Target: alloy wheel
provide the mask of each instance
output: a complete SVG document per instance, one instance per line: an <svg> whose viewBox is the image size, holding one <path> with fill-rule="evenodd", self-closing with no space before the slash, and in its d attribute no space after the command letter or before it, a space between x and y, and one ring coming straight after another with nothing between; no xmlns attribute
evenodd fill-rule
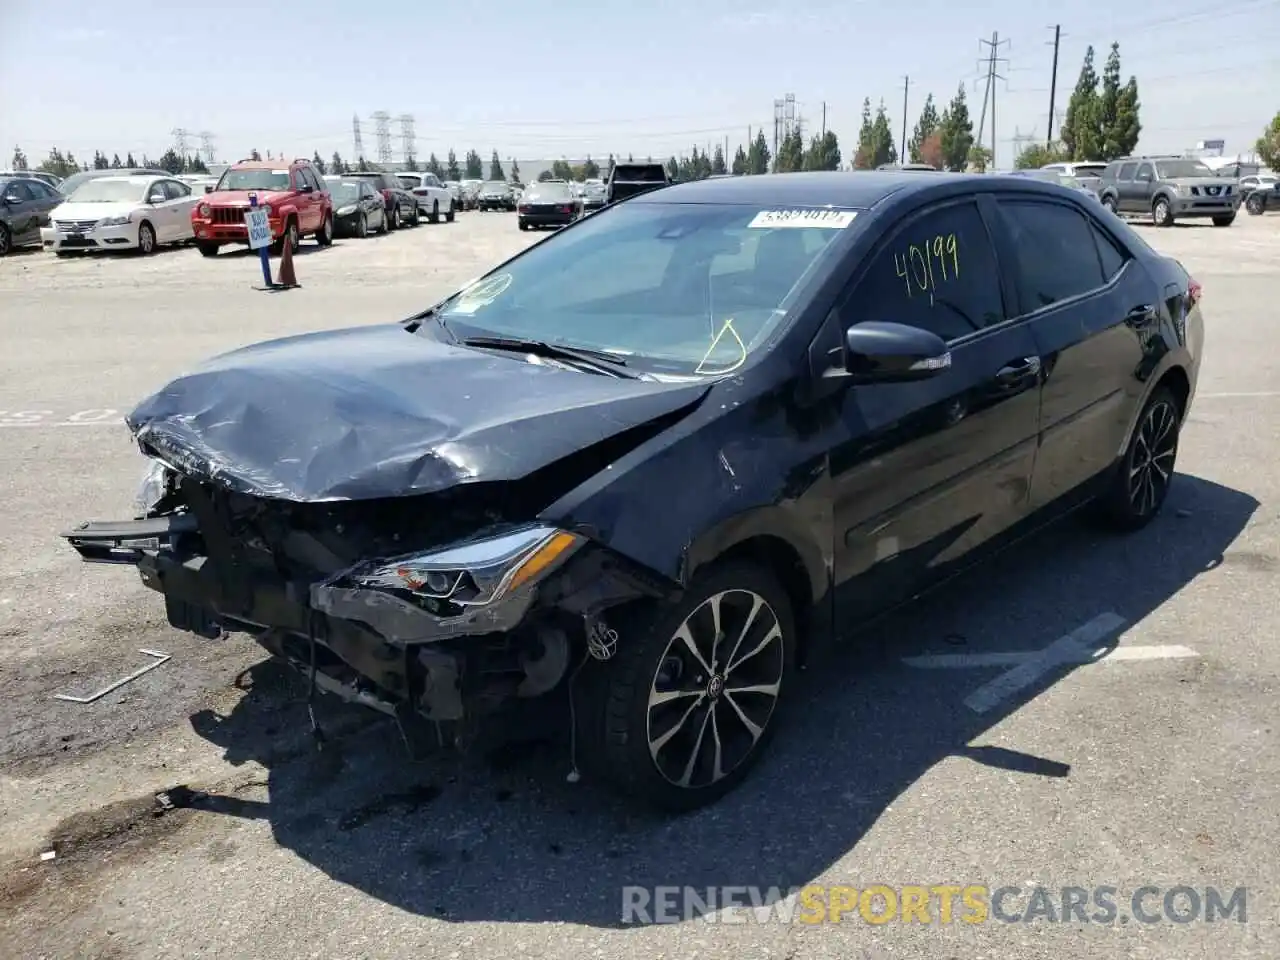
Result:
<svg viewBox="0 0 1280 960"><path fill-rule="evenodd" d="M154 233L147 224L143 224L139 230L139 249L144 254L149 254L153 252L155 241Z"/></svg>
<svg viewBox="0 0 1280 960"><path fill-rule="evenodd" d="M0 224L0 256L4 256L8 254L10 249L10 237L8 229L4 226Z"/></svg>
<svg viewBox="0 0 1280 960"><path fill-rule="evenodd" d="M756 592L733 588L711 595L689 614L668 642L651 683L647 712L647 733L650 756L659 774L670 783L685 790L711 786L730 774L750 756L773 716L777 704L786 663L785 646L781 623L771 605Z"/></svg>
<svg viewBox="0 0 1280 960"><path fill-rule="evenodd" d="M1133 453L1129 466L1128 493L1130 505L1136 515L1145 517L1155 512L1164 500L1173 474L1177 443L1177 414L1170 402L1162 400L1152 405L1146 414L1135 438Z"/></svg>

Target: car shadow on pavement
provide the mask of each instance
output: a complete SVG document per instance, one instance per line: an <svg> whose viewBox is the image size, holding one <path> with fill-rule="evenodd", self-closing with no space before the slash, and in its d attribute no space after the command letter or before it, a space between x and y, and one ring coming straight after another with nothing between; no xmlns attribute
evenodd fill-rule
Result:
<svg viewBox="0 0 1280 960"><path fill-rule="evenodd" d="M604 927L623 927L623 888L750 886L785 891L813 881L851 852L893 802L939 762L956 756L1024 775L1057 778L1083 774L1062 761L984 742L985 732L1079 667L1063 666L981 715L964 704L965 697L1007 668L967 670L959 684L953 671L913 669L900 658L925 653L976 653L1037 650L1108 611L1135 625L1199 575L1218 566L1259 505L1252 496L1193 476L1179 475L1162 516L1142 532L1123 538L1072 518L1016 546L982 568L860 633L854 641L819 659L802 676L769 753L740 788L709 809L671 818L638 811L588 779L572 784L568 746L551 740L510 740L500 748L461 758L450 749L414 762L385 718L319 699L316 712L326 736L321 749L306 745L310 729L301 680L291 680L293 699L281 694L282 669L266 661L249 672L261 686L224 718L205 711L192 716L193 728L238 764L250 759L269 767L269 801L211 795L198 804L213 814L268 820L276 842L336 880L403 910L453 921L560 921Z"/></svg>

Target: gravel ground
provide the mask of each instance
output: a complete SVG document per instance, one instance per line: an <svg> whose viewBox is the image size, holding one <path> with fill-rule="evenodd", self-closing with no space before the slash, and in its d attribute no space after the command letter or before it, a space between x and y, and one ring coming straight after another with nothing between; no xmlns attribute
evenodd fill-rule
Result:
<svg viewBox="0 0 1280 960"><path fill-rule="evenodd" d="M809 671L802 698L755 777L716 808L670 820L635 813L590 783L568 784L569 759L559 747L535 743L412 761L381 719L325 703L326 750L311 745L300 689L241 637L210 643L170 630L154 597L125 569L81 565L56 535L81 519L115 517L127 509L143 466L118 418L137 399L201 357L266 337L405 317L536 239L503 214L474 214L321 251L308 241L296 262L301 289L264 293L256 260L237 252L206 261L193 250L63 261L37 251L0 260L0 491L10 506L0 517L0 944L0 954L28 958L294 957L909 958L1273 958L1280 955L1276 908L1280 757L1276 743L1280 353L1274 327L1280 295L1280 217L1242 217L1233 228L1143 229L1154 246L1181 258L1205 287L1208 352L1168 511L1141 535L1115 540L1071 524L1041 536ZM623 923L624 886L801 886L807 884L1017 887L1004 911L1023 911L1041 885L1060 914L1064 887L1118 887L1116 923L1004 922L867 923L855 909L838 923L732 922L731 912L670 924ZM963 701L1008 668L922 669L904 657L1034 651L1108 614L1123 622L1117 642L1130 658L1053 670L986 714ZM1141 886L1247 889L1247 921L1138 922L1129 894ZM144 647L173 655L158 670L88 706L56 700L53 693L84 694L145 664ZM1146 648L1183 646L1184 657L1146 659ZM158 809L154 794L168 790L172 809Z"/></svg>

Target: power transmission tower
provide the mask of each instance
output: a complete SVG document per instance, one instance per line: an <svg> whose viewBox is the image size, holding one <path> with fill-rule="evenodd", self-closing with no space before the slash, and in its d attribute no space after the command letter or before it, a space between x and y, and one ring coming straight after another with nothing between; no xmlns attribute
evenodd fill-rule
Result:
<svg viewBox="0 0 1280 960"><path fill-rule="evenodd" d="M407 165L413 163L415 156L415 148L416 140L414 128L414 117L409 114L403 114L396 118L401 127L402 152L404 161Z"/></svg>
<svg viewBox="0 0 1280 960"><path fill-rule="evenodd" d="M1013 146L1013 157L1015 168L1017 164L1017 160L1025 151L1030 144L1035 143L1038 139L1033 128L1032 132L1028 134L1022 134L1019 128L1015 126L1015 134L1012 140Z"/></svg>
<svg viewBox="0 0 1280 960"><path fill-rule="evenodd" d="M907 138L908 112L908 99L909 87L911 82L909 76L904 75L903 79L904 83L903 104L902 139L900 145L899 158L899 162L905 164L908 158Z"/></svg>
<svg viewBox="0 0 1280 960"><path fill-rule="evenodd" d="M175 144L174 148L179 157L186 159L188 151L188 139L190 132L183 128L179 127L172 130L171 133L175 139Z"/></svg>
<svg viewBox="0 0 1280 960"><path fill-rule="evenodd" d="M784 101L779 99L774 99L774 124L773 147L773 157L776 163L779 146L779 137L783 119Z"/></svg>
<svg viewBox="0 0 1280 960"><path fill-rule="evenodd" d="M364 150L362 141L361 124L358 115L353 115L353 150L356 161L364 160Z"/></svg>
<svg viewBox="0 0 1280 960"><path fill-rule="evenodd" d="M787 93L784 99L784 112L783 119L785 132L788 136L795 131L797 119L796 104L795 94L791 93Z"/></svg>
<svg viewBox="0 0 1280 960"><path fill-rule="evenodd" d="M1053 50L1053 61L1049 105L1048 133L1046 143L1048 148L1052 148L1055 110L1056 86L1060 40L1062 35L1060 25L1053 26L1054 38L1052 42Z"/></svg>
<svg viewBox="0 0 1280 960"><path fill-rule="evenodd" d="M370 115L375 124L375 135L377 143L377 151L379 164L387 164L391 162L392 156L390 121L390 115L385 111L377 111Z"/></svg>
<svg viewBox="0 0 1280 960"><path fill-rule="evenodd" d="M986 89L978 133L975 143L981 145L988 104L990 104L992 127L991 143L992 165L995 166L996 133L995 112L995 80L1005 81L1005 77L997 72L997 63L1008 63L1007 58L998 57L1000 47L1009 45L1009 40L999 41L998 32L994 32L991 40L980 39L979 43L990 47L986 62L987 66Z"/></svg>
<svg viewBox="0 0 1280 960"><path fill-rule="evenodd" d="M203 156L205 163L213 163L215 160L215 150L213 145L214 133L207 131L203 131L197 135L201 138L201 148L200 152Z"/></svg>

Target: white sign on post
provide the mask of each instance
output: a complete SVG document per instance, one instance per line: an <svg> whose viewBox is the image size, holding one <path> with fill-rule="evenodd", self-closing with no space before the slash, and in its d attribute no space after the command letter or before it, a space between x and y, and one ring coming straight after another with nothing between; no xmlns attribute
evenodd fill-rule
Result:
<svg viewBox="0 0 1280 960"><path fill-rule="evenodd" d="M264 209L250 209L245 215L245 222L248 232L249 248L255 250L268 246L272 241L271 230L268 218L268 212Z"/></svg>

